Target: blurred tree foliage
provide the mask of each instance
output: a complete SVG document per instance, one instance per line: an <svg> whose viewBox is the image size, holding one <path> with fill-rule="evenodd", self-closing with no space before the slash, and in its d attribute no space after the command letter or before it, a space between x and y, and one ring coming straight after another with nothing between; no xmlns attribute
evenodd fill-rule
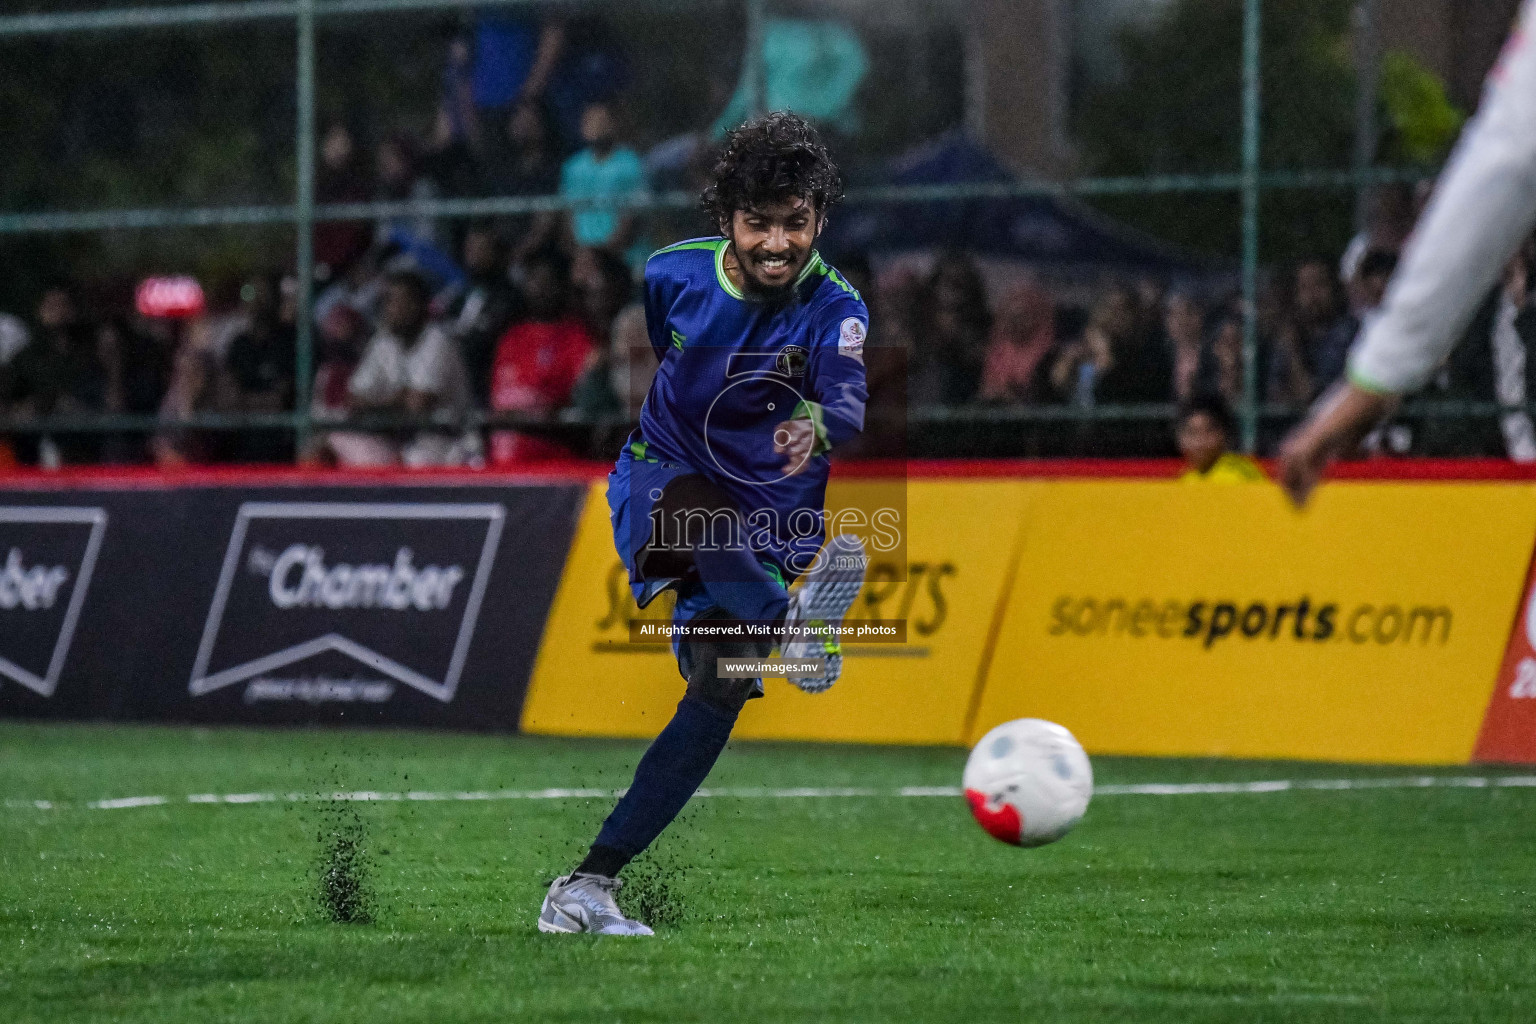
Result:
<svg viewBox="0 0 1536 1024"><path fill-rule="evenodd" d="M264 21L212 28L35 38L0 42L0 139L0 210L11 212L287 203L294 189L295 41L291 25ZM290 265L294 247L291 227L271 226L0 237L0 308L25 312L46 280L67 276L91 291L107 290L115 300L137 277L160 272L193 271L218 287L260 268ZM317 60L318 116L348 118L359 133L360 157L368 161L367 138L396 127L425 131L436 108L443 42L454 22L393 19L339 21L320 33Z"/></svg>
<svg viewBox="0 0 1536 1024"><path fill-rule="evenodd" d="M1122 74L1116 82L1087 91L1079 104L1076 132L1088 173L1115 175L1233 172L1241 168L1242 124L1242 0L1173 0L1159 19L1121 35ZM1263 4L1261 166L1266 170L1342 169L1352 166L1356 82L1350 46L1350 0L1288 0ZM1340 252L1353 232L1353 189L1267 191L1261 205L1261 253L1267 262ZM1231 193L1106 199L1098 204L1109 214L1189 248L1231 260L1240 252L1239 198ZM1406 92L1418 117L1414 139L1418 144L1447 122L1443 90L1425 101L1427 70L1414 75L1389 62L1384 83L1396 95ZM1443 154L1421 144L1399 148L1400 131L1387 131L1381 155L1385 159L1433 159ZM1382 122L1390 129L1403 127L1390 115Z"/></svg>
<svg viewBox="0 0 1536 1024"><path fill-rule="evenodd" d="M0 173L0 209L17 212L284 201L291 181L294 59L291 31L242 24L233 30L23 39L2 43L5 74L0 76ZM214 268L243 254L282 244L284 230L222 229L200 232L195 260L186 258L187 233L117 232L106 235L0 237L0 256L9 272L0 279L0 304L21 309L43 279L88 266L88 285L99 285L121 274Z"/></svg>
<svg viewBox="0 0 1536 1024"><path fill-rule="evenodd" d="M293 24L280 19L217 26L0 40L0 212L27 212L291 202L294 187L296 50ZM65 277L115 304L142 275L174 271L196 273L217 291L254 271L292 266L295 232L282 225L0 237L0 310L28 313L45 283ZM372 163L372 142L399 130L427 137L437 110L447 41L473 24L471 11L415 15L332 17L321 21L317 57L317 129L338 118L353 128L361 161ZM719 100L698 86L701 65L727 84L734 79L742 29L734 15L700 24L697 10L660 11L613 9L616 34L634 55L682 50L682 59L650 62L628 98L647 142L707 122ZM80 5L0 0L0 15ZM101 0L92 6L138 6L151 0Z"/></svg>
<svg viewBox="0 0 1536 1024"><path fill-rule="evenodd" d="M0 212L27 212L288 203L294 190L295 40L292 22L279 19L194 27L0 40ZM28 313L45 283L66 277L108 304L119 305L138 278L154 273L193 272L219 295L251 272L292 266L294 231L280 225L0 237L0 310ZM439 102L447 41L474 26L474 11L327 17L320 22L317 59L317 128L339 118L351 125L362 161L372 161L372 142L400 130L427 137ZM718 114L739 75L745 26L738 4L722 8L608 3L569 18L600 20L627 51L635 72L624 93L625 120L637 142L648 144L706 125ZM951 25L918 31L878 25L859 28L876 67L858 99L865 126L856 139L836 140L852 173L954 123L964 113L963 38ZM0 0L0 14L151 5L165 0ZM489 133L502 127L487 118Z"/></svg>
<svg viewBox="0 0 1536 1024"><path fill-rule="evenodd" d="M1430 163L1443 159L1465 122L1465 115L1449 101L1444 83L1410 54L1394 51L1384 55L1380 93L1388 130L1379 158L1388 163Z"/></svg>

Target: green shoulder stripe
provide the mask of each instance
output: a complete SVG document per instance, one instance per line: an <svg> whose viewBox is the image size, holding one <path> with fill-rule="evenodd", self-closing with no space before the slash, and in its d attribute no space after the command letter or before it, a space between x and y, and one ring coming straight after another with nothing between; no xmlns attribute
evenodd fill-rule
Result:
<svg viewBox="0 0 1536 1024"><path fill-rule="evenodd" d="M859 292L849 284L835 268L827 267L827 276L840 288L847 293L853 296L857 300L862 301L862 297Z"/></svg>
<svg viewBox="0 0 1536 1024"><path fill-rule="evenodd" d="M807 271L813 270L818 274L829 279L838 287L858 300L863 301L860 293L850 285L837 270L820 259L819 254L814 254L812 261L808 264Z"/></svg>
<svg viewBox="0 0 1536 1024"><path fill-rule="evenodd" d="M686 241L674 244L657 250L650 255L647 260L666 253L690 250L711 250L719 246L723 239Z"/></svg>

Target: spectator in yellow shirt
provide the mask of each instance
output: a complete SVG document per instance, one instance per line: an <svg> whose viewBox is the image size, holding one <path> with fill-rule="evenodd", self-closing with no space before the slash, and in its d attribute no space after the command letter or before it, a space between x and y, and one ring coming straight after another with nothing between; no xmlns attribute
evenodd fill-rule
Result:
<svg viewBox="0 0 1536 1024"><path fill-rule="evenodd" d="M1231 451L1230 447L1236 429L1231 411L1220 396L1207 394L1194 397L1180 407L1176 422L1177 442L1187 468L1180 478L1184 482L1244 483L1263 481L1268 479L1261 467L1251 458Z"/></svg>

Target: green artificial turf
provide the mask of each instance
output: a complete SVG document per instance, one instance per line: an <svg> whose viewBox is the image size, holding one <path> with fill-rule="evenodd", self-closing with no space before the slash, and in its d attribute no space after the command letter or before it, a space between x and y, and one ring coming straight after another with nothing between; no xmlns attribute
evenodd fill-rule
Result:
<svg viewBox="0 0 1536 1024"><path fill-rule="evenodd" d="M715 798L696 801L639 868L629 895L659 926L653 941L540 935L533 924L547 882L573 865L608 809L609 799L190 804L187 794L623 787L640 744L404 733L228 730L0 724L0 876L0 1021L40 1021L993 1021L1531 1021L1536 1013L1536 790L1497 787L1098 797L1079 829L1053 847L1019 851L993 841L971 822L960 799L931 797ZM710 780L710 786L955 786L965 755L957 750L734 744ZM1403 768L1101 758L1098 783L1403 776ZM331 924L316 897L324 836L360 835L373 923ZM167 795L164 806L91 810L89 800Z"/></svg>

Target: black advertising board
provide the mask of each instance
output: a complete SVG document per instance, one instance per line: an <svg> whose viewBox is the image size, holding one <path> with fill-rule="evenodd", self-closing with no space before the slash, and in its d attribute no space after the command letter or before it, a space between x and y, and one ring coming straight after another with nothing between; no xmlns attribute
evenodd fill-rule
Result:
<svg viewBox="0 0 1536 1024"><path fill-rule="evenodd" d="M585 487L573 484L134 487L115 489L0 490L0 716L245 723L377 724L515 730L549 608L568 554Z"/></svg>

